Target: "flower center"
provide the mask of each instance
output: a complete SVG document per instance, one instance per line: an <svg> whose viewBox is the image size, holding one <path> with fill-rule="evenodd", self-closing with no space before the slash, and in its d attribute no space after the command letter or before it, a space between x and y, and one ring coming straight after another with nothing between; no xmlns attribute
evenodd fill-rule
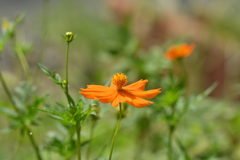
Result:
<svg viewBox="0 0 240 160"><path fill-rule="evenodd" d="M115 85L117 89L117 90L121 90L123 86L127 84L127 76L120 72L121 73L114 74L112 78L112 81Z"/></svg>
<svg viewBox="0 0 240 160"><path fill-rule="evenodd" d="M11 22L7 19L3 19L2 26L3 31L4 30L8 30L10 28Z"/></svg>

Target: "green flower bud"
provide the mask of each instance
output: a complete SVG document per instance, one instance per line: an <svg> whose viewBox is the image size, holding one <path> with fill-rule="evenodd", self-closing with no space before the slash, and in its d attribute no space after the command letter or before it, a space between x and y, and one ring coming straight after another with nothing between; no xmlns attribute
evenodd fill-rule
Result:
<svg viewBox="0 0 240 160"><path fill-rule="evenodd" d="M65 80L63 80L62 83L62 87L65 89L67 85L67 81Z"/></svg>
<svg viewBox="0 0 240 160"><path fill-rule="evenodd" d="M2 30L4 31L8 31L10 28L12 24L7 18L3 18L2 23Z"/></svg>
<svg viewBox="0 0 240 160"><path fill-rule="evenodd" d="M67 85L67 81L65 80L63 80L62 83L63 85Z"/></svg>
<svg viewBox="0 0 240 160"><path fill-rule="evenodd" d="M128 103L122 103L121 109L121 113L123 119L124 118L128 115ZM118 119L120 116L120 107L118 107L120 106L116 107L116 112L117 110L116 115Z"/></svg>
<svg viewBox="0 0 240 160"><path fill-rule="evenodd" d="M97 101L96 105L92 106L91 110L94 110L95 113L94 114L90 114L91 117L96 120L97 119L99 118L99 110L100 112L99 102Z"/></svg>
<svg viewBox="0 0 240 160"><path fill-rule="evenodd" d="M75 38L72 33L73 32L66 32L65 36L65 40L68 42L70 42Z"/></svg>

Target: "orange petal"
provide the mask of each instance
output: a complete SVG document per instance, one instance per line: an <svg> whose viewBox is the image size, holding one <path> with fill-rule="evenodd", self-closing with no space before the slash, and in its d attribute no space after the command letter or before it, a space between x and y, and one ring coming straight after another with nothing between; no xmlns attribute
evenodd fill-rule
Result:
<svg viewBox="0 0 240 160"><path fill-rule="evenodd" d="M117 107L119 103L118 96L119 95L117 95L114 100L113 100L111 104L113 107Z"/></svg>
<svg viewBox="0 0 240 160"><path fill-rule="evenodd" d="M113 101L116 97L118 93L117 92L113 92L110 96L100 97L98 97L100 102L105 103L109 103Z"/></svg>
<svg viewBox="0 0 240 160"><path fill-rule="evenodd" d="M122 93L118 93L118 99L119 103L122 103L127 101L125 97Z"/></svg>
<svg viewBox="0 0 240 160"><path fill-rule="evenodd" d="M116 87L114 83L112 82L114 81L111 81L110 88L112 89L116 89Z"/></svg>
<svg viewBox="0 0 240 160"><path fill-rule="evenodd" d="M129 92L133 95L137 97L150 99L155 97L155 96L161 92L160 90L162 88L156 89L145 91L126 91Z"/></svg>
<svg viewBox="0 0 240 160"><path fill-rule="evenodd" d="M113 107L117 107L119 103L123 103L129 100L130 101L132 101L129 97L125 96L123 92L119 91L118 91L117 95L113 101L112 100L112 105Z"/></svg>
<svg viewBox="0 0 240 160"><path fill-rule="evenodd" d="M101 98L102 97L106 97L110 96L116 92L118 91L114 90L108 89L110 90L105 90L97 92L90 92L95 95L95 97Z"/></svg>
<svg viewBox="0 0 240 160"><path fill-rule="evenodd" d="M183 50L183 55L186 57L190 55L194 49L195 47L195 45L196 44L192 43L189 45L186 44L184 47L185 47Z"/></svg>
<svg viewBox="0 0 240 160"><path fill-rule="evenodd" d="M89 99L97 99L101 97L108 97L110 96L115 92L117 91L109 88L111 87L100 86L94 85L89 85L87 89L82 89L82 88L80 89L84 92L78 92L80 93L85 97Z"/></svg>
<svg viewBox="0 0 240 160"><path fill-rule="evenodd" d="M82 91L85 90L91 91L89 90L95 91L93 90L98 91L107 90L111 88L109 87L98 85L87 85L87 89L83 89L81 88Z"/></svg>
<svg viewBox="0 0 240 160"><path fill-rule="evenodd" d="M82 92L78 92L81 94L85 97L89 99L94 99L94 94L90 93Z"/></svg>
<svg viewBox="0 0 240 160"><path fill-rule="evenodd" d="M123 90L119 91L118 90L119 95L124 97L126 101L124 102L129 101L133 101L131 100L136 98L136 97L130 93Z"/></svg>
<svg viewBox="0 0 240 160"><path fill-rule="evenodd" d="M137 108L143 108L147 106L148 105L153 104L153 102L139 98L137 97L135 100L134 98L132 102L128 102L129 104Z"/></svg>
<svg viewBox="0 0 240 160"><path fill-rule="evenodd" d="M165 58L172 60L175 60L176 58L175 54L171 52L169 52L165 54Z"/></svg>
<svg viewBox="0 0 240 160"><path fill-rule="evenodd" d="M142 79L138 81L129 85L122 87L122 89L133 90L138 90L142 91L145 90L145 86L148 81L149 80L142 80Z"/></svg>

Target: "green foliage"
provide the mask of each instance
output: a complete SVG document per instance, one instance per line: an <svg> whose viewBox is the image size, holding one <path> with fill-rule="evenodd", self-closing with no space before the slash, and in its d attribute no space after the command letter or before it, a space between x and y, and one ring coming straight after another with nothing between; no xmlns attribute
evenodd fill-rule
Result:
<svg viewBox="0 0 240 160"><path fill-rule="evenodd" d="M48 68L39 63L38 65L40 68L48 77L52 79L54 83L58 84L59 86L63 87L63 86L60 75L56 73L55 72L55 71L51 73Z"/></svg>
<svg viewBox="0 0 240 160"><path fill-rule="evenodd" d="M87 107L87 109L86 110L82 110L82 101L81 98L77 106L74 107L76 107L76 111L72 116L72 112L70 108L59 103L56 103L55 109L52 109L52 107L50 105L46 104L46 109L38 109L41 111L47 113L49 113L51 116L52 117L61 121L64 123L68 123L74 126L74 124L75 126L78 122L83 123L86 119L93 111L92 112L91 107ZM86 108L85 106L84 108Z"/></svg>
<svg viewBox="0 0 240 160"><path fill-rule="evenodd" d="M203 92L198 95L192 94L188 97L185 96L184 88L180 88L182 87L177 84L175 86L174 83L176 82L172 81L173 83L170 85L169 86L164 93L159 96L159 100L157 104L155 109L159 111L160 112L156 112L156 114L160 114L159 113L163 115L164 119L173 121L174 125L176 125L182 117L190 108L193 109L194 109L195 106L205 98L216 88L217 84L218 83L213 83L210 87ZM171 77L173 75L170 75L170 79ZM173 112L174 109L174 114Z"/></svg>
<svg viewBox="0 0 240 160"><path fill-rule="evenodd" d="M3 34L1 38L0 39L0 57L2 52L2 51L6 43L13 35L17 26L18 26L20 22L22 22L25 16L25 13L21 13L21 14L17 16L16 20L14 22L10 22L9 21L10 25L9 29L3 31Z"/></svg>
<svg viewBox="0 0 240 160"><path fill-rule="evenodd" d="M59 136L53 135L50 140L47 140L45 150L46 148L49 152L53 150L57 152L61 155L67 158L67 159L71 157L75 151L75 144L78 143L78 150L79 146L88 143L88 141L81 143L80 141L80 137L81 127L83 123L90 114L94 112L94 110L92 110L92 105L88 105L87 103L83 103L82 99L80 99L77 104L75 102L68 92L68 79L61 82L61 78L59 74L55 73L56 72L51 73L48 68L40 64L38 64L42 71L58 85L60 86L65 94L68 101L68 106L65 106L57 102L54 110L50 105L46 105L48 109L38 109L41 111L47 113L49 113L51 117L55 119L60 120L61 124L61 126L63 126L67 129L69 138L67 140L59 139ZM72 128L76 128L77 135L77 140L73 139L74 131ZM78 154L80 154L79 152L81 152L79 149ZM71 38L73 37L69 37L67 38ZM69 40L68 43L70 42Z"/></svg>
<svg viewBox="0 0 240 160"><path fill-rule="evenodd" d="M155 104L140 109L129 106L127 115L122 121L113 155L114 159L159 160L166 160L168 152L169 132L172 136L172 160L239 160L240 135L239 93L237 69L233 70L231 66L236 67L238 56L234 54L239 40L239 24L237 20L239 2L224 2L224 6L218 6L215 1L204 2L204 5L209 4L218 8L213 7L200 15L199 4L186 2L176 7L184 10L184 16L176 10L170 16L163 10L157 12L154 2L143 2L154 6L149 8L143 5L142 2L120 3L118 5L107 2L108 6L101 8L102 4L100 1L95 3L87 2L69 2L63 3L61 8L57 8L62 4L48 6L49 0L43 0L43 19L32 17L43 24L35 23L38 29L40 25L43 30L37 31L34 27L34 23L25 23L23 27L31 28L25 36L16 29L26 15L22 14L12 21L8 21L11 26L7 29L3 27L0 39L0 57L8 41L12 42L5 55L8 59L2 61L1 68L9 85L10 92L12 92L11 85L25 78L22 74L17 60L9 58L8 53L15 51L19 59L25 58L24 72L32 74L33 79L41 80L42 82L33 81L23 82L14 89L11 99L4 99L5 93L0 92L0 111L4 116L0 117L2 126L1 133L8 133L1 136L0 159L34 159L33 152L28 152L29 140L24 139L24 133L29 136L28 127L37 126L43 136L33 134L41 146L39 151L43 153L43 159L76 159L77 145L76 130L81 129L81 136L82 158L85 158L87 148L91 145L90 159L107 159L110 141L116 120L116 110L109 104L105 104L82 97L78 99L69 93L78 94L79 88L89 84L103 84L116 72L124 72L128 77L128 83L141 79L148 79L146 89L162 88L161 93L151 100ZM219 75L217 66L219 62L215 54L221 58L222 67L227 67L222 76L230 76L220 79L220 91L224 81L224 95L227 99L217 99L214 95L209 99L208 95L216 88L216 82L203 92L199 93L203 86L207 77L205 72L209 70ZM164 58L164 54L170 46L193 41L196 45L194 54L189 57L173 62ZM51 81L58 85L67 98L60 100L59 90L50 91L54 95L53 99L59 99L54 103L51 98L46 102L48 95L36 96L36 88L28 82L33 82L35 86L41 86L39 93L45 93L53 83L45 83L36 69L35 62L41 62L37 65ZM62 54L55 55L61 50L65 51L65 47L62 43L68 43L72 40L69 59L69 82L62 74L64 65L59 63L66 60ZM191 26L189 32L179 32L181 28L174 26L176 22L184 22L184 27ZM79 35L76 40L76 35L63 36L64 40L60 39L58 34L70 30ZM32 37L37 39L37 44L33 41L25 42L23 37ZM216 60L209 65L208 59L213 53ZM17 148L19 133L24 142ZM57 72L48 70L47 65L56 68ZM196 28L201 30L201 34L192 34ZM225 52L232 59L225 60ZM96 126L93 135L90 128ZM56 61L51 61L52 56L56 56ZM47 9L51 9L52 19ZM93 118L98 123L92 124ZM30 70L25 69L29 63ZM45 113L38 116L39 111ZM52 121L48 123L49 116ZM207 35L211 34L211 40ZM39 120L43 120L41 126ZM231 84L232 88L227 88ZM196 93L191 92L196 89Z"/></svg>
<svg viewBox="0 0 240 160"><path fill-rule="evenodd" d="M22 125L38 125L38 120L40 120L36 117L37 115L39 106L44 103L44 102L48 96L49 95L44 95L43 97L39 97L35 96L36 87L27 82L21 82L20 85L15 88L16 95L12 98L19 112L15 112L17 111L8 107L10 106L0 107L0 111L6 115L11 121L10 125L6 128L2 130L5 133L10 131L14 129L23 128L25 127Z"/></svg>
<svg viewBox="0 0 240 160"><path fill-rule="evenodd" d="M40 110L47 113L49 113L54 117L58 119L60 119L73 125L76 125L79 121L80 123L84 122L87 117L93 112L91 109L91 107L86 107L86 103L83 107L82 100L81 98L77 104L77 105L69 94L66 95L70 101L70 105L74 108L74 113L69 107L65 107L62 105L58 103L56 103L59 107L64 108L68 108L63 111L64 112L60 112L57 110L50 109L52 108L48 106L48 109L44 110ZM52 74L48 69L48 68L40 64L38 64L42 71L58 85L62 88L65 93L66 83L62 82L61 83L61 79L60 75L54 72ZM84 111L83 109L84 107Z"/></svg>
<svg viewBox="0 0 240 160"><path fill-rule="evenodd" d="M49 131L47 134L47 138L45 141L44 151L45 150L47 150L49 152L55 152L59 154L63 157L67 158L67 159L73 156L74 153L75 155L76 149L76 140L74 136L73 136L75 132L74 128L71 128L73 127L68 125L61 123L63 124L58 124L56 125L57 129L57 131ZM87 144L88 142L89 141L85 141L81 143L81 146L83 146Z"/></svg>
<svg viewBox="0 0 240 160"><path fill-rule="evenodd" d="M176 141L180 149L184 156L184 159L187 160L193 160L189 155L187 151L186 150L186 149L182 143L181 143L180 139L177 139Z"/></svg>

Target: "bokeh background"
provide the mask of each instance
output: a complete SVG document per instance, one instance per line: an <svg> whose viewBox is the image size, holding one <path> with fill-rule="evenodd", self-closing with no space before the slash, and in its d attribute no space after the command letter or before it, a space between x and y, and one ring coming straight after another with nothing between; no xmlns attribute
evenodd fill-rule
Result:
<svg viewBox="0 0 240 160"><path fill-rule="evenodd" d="M218 82L218 86L210 95L186 114L181 122L176 135L181 139L191 156L200 160L240 160L240 107L239 103L240 97L240 44L240 2L236 0L200 0L196 1L186 0L152 0L148 1L130 0L105 0L101 1L89 0L71 0L67 1L59 0L24 0L20 2L16 0L0 0L0 19L7 18L12 21L18 13L26 12L25 20L17 27L16 39L29 47L30 51L26 56L33 78L33 83L37 88L37 95L50 94L46 102L53 103L57 101L66 103L61 89L52 83L39 69L37 63L42 63L51 70L55 70L64 77L65 71L65 59L66 43L62 37L69 30L78 37L70 44L69 69L70 92L75 99L81 97L78 93L81 88L85 88L87 84L97 84L104 85L109 81L114 73L123 72L128 76L128 83L141 79L149 79L146 89L161 88L164 93L164 77L168 74L166 69L172 66L172 62L164 58L164 54L170 45L184 42L189 43L194 42L196 47L192 55L184 59L184 64L188 75L187 94L204 92L213 82ZM152 117L151 105L141 110L130 106L127 117L123 119L118 135L114 152L115 159L149 159L153 160L166 159L166 153L167 127L160 115ZM92 158L96 156L103 150L102 157L107 157L110 147L109 143L117 121L115 108L108 105L100 105L100 117L94 133ZM8 42L1 56L0 66L11 90L26 78L18 60ZM46 114L39 112L38 116L41 120L39 127L34 128L33 134L35 134L38 142L43 148L49 138L57 131L64 138L64 129L54 120ZM11 159L12 155L16 150L19 143L20 132L12 131L0 135L0 159ZM34 154L26 136L16 159L34 159ZM45 159L62 159L57 152L48 152L42 149ZM86 121L82 134L83 139L88 139L90 121ZM0 129L5 128L9 122L6 116L0 114ZM7 98L0 85L0 104L8 103ZM83 145L83 156L86 149Z"/></svg>

